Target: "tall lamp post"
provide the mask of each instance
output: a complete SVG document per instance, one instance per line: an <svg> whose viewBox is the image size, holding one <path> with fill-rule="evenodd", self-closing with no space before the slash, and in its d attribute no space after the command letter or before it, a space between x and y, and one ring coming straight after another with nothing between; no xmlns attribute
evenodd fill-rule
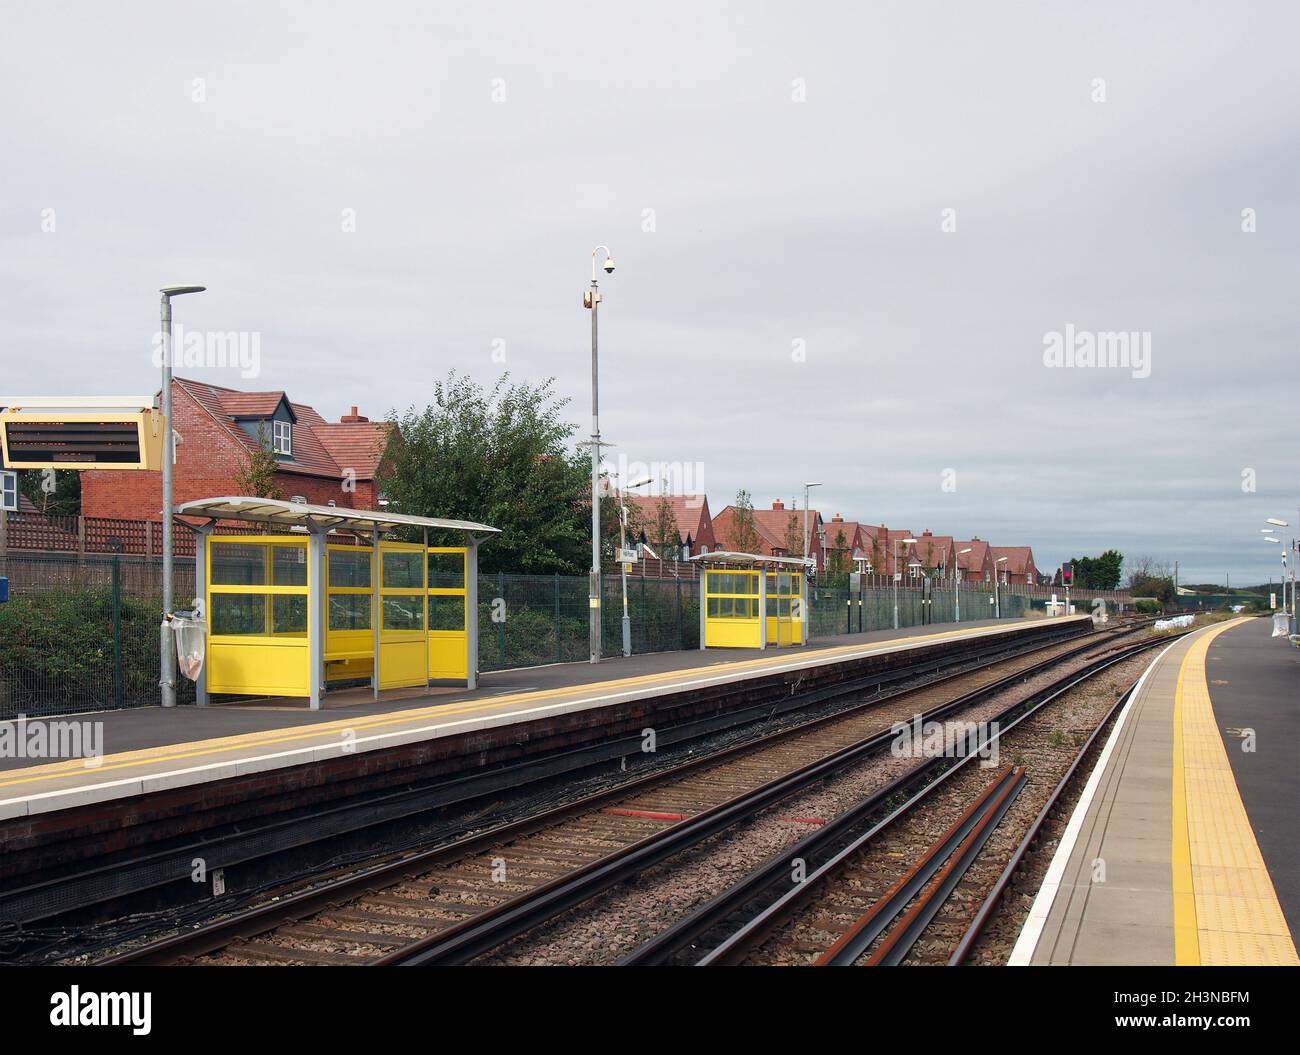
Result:
<svg viewBox="0 0 1300 1055"><path fill-rule="evenodd" d="M997 565L1005 562L1009 559L1005 556L999 558L995 561L993 570L994 576L995 594L994 598L995 610L995 619L1000 619L999 569ZM1066 614L1068 614L1068 602L1067 605L1067 610Z"/></svg>
<svg viewBox="0 0 1300 1055"><path fill-rule="evenodd" d="M895 539L893 543L893 579L894 593L893 616L893 626L895 630L899 629L899 606L898 602L899 584L901 577L898 561L898 547L900 543L908 545L918 542L915 538L908 537L903 539Z"/></svg>
<svg viewBox="0 0 1300 1055"><path fill-rule="evenodd" d="M599 468L600 460L600 439L598 399L598 305L601 299L597 279L597 254L603 250L605 254L603 268L608 275L616 269L608 246L600 245L592 250L590 288L584 294L584 304L591 312L592 424L591 448L592 466L592 564L589 581L589 633L590 663L600 663L602 647L601 606L600 524Z"/></svg>
<svg viewBox="0 0 1300 1055"><path fill-rule="evenodd" d="M1283 551L1283 577L1282 581L1283 605L1283 611L1287 607L1286 600L1287 556L1289 551L1292 558L1290 564L1291 598L1290 623L1290 632L1293 637L1300 632L1300 622L1297 622L1296 581L1296 564L1300 559L1300 543L1297 539L1293 538ZM1265 522L1273 527L1285 528L1290 526L1288 522L1274 518L1268 518ZM1275 540L1281 544L1280 539Z"/></svg>
<svg viewBox="0 0 1300 1055"><path fill-rule="evenodd" d="M960 623L960 583L961 579L960 566L960 556L972 552L972 547L967 547L956 552L954 559L955 610L955 622Z"/></svg>
<svg viewBox="0 0 1300 1055"><path fill-rule="evenodd" d="M819 482L804 482L804 513L803 536L803 551L802 556L807 557L810 555L809 494L811 488L823 485Z"/></svg>
<svg viewBox="0 0 1300 1055"><path fill-rule="evenodd" d="M627 565L620 554L620 562L622 586L622 645L624 657L631 657L630 619L628 610ZM619 495L620 549L626 549L627 508L625 502L626 491L653 482L654 478L647 476L626 484Z"/></svg>
<svg viewBox="0 0 1300 1055"><path fill-rule="evenodd" d="M176 655L170 624L173 607L173 518L174 493L173 466L175 450L173 424L172 379L172 320L171 297L206 291L206 287L192 285L161 288L162 387L161 392L164 434L162 480L163 616L160 629L160 683L161 705L168 708L176 706Z"/></svg>

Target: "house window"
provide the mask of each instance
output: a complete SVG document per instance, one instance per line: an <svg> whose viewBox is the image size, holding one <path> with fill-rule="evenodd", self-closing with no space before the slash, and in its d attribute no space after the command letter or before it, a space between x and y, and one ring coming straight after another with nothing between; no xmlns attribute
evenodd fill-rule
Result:
<svg viewBox="0 0 1300 1055"><path fill-rule="evenodd" d="M0 474L0 510L11 512L17 511L18 505L18 489L16 472L3 470Z"/></svg>
<svg viewBox="0 0 1300 1055"><path fill-rule="evenodd" d="M275 454L292 455L292 427L290 422L280 421L273 421L273 450Z"/></svg>

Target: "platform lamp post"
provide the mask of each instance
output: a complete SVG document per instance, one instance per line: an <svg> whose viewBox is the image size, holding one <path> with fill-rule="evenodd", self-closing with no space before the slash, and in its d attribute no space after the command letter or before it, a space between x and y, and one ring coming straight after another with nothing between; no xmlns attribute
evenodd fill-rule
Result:
<svg viewBox="0 0 1300 1055"><path fill-rule="evenodd" d="M631 644L630 621L628 609L627 566L620 553L620 561L622 588L622 618L621 622L623 657L631 657ZM627 508L625 502L626 491L654 482L655 477L647 476L624 485L619 495L620 550L626 549Z"/></svg>
<svg viewBox="0 0 1300 1055"><path fill-rule="evenodd" d="M899 582L901 578L898 561L898 545L901 543L906 545L915 544L918 540L910 537L902 539L894 539L893 544L893 580L894 592L893 615L893 626L895 630L899 629Z"/></svg>
<svg viewBox="0 0 1300 1055"><path fill-rule="evenodd" d="M1300 559L1300 546L1294 537L1288 546L1284 547L1282 560L1283 566L1283 610L1286 610L1287 553L1291 552L1292 559L1290 565L1291 594L1290 629L1292 637L1300 632L1300 623L1297 623L1296 583L1296 564ZM1285 528L1290 526L1288 522L1274 518L1267 518L1265 523L1277 528ZM1280 539L1276 540L1281 543Z"/></svg>
<svg viewBox="0 0 1300 1055"><path fill-rule="evenodd" d="M608 275L616 269L608 246L599 245L591 251L591 272L590 289L584 292L584 306L591 311L592 428L591 445L592 469L592 565L589 584L589 631L590 663L600 663L602 650L600 536L600 503L599 488L600 442L598 388L598 305L601 299L597 279L597 254L603 250L606 256L602 267Z"/></svg>
<svg viewBox="0 0 1300 1055"><path fill-rule="evenodd" d="M1005 562L1009 559L1005 556L997 558L994 564L993 572L995 591L994 597L995 615L995 619L1000 619L999 569L997 565ZM1068 616L1068 602L1067 600L1066 613Z"/></svg>
<svg viewBox="0 0 1300 1055"><path fill-rule="evenodd" d="M802 556L806 558L810 555L809 495L811 488L822 486L821 482L804 482L804 508L803 541L803 551Z"/></svg>
<svg viewBox="0 0 1300 1055"><path fill-rule="evenodd" d="M206 291L206 287L191 285L161 288L161 351L162 387L161 392L164 436L162 474L162 544L163 566L162 572L163 614L160 630L160 683L161 705L169 708L176 706L176 656L170 622L173 606L173 522L174 488L173 472L174 450L172 383L172 320L171 297Z"/></svg>
<svg viewBox="0 0 1300 1055"><path fill-rule="evenodd" d="M972 548L968 547L955 552L954 561L955 610L955 622L960 623L960 583L961 579L960 566L960 556L972 552Z"/></svg>

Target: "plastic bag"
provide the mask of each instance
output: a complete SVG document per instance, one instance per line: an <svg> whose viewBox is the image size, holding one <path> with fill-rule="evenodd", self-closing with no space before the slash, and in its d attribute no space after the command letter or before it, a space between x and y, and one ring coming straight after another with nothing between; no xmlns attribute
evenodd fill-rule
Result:
<svg viewBox="0 0 1300 1055"><path fill-rule="evenodd" d="M1285 612L1275 612L1273 615L1273 624L1272 637L1285 637L1289 636L1289 615Z"/></svg>
<svg viewBox="0 0 1300 1055"><path fill-rule="evenodd" d="M170 621L176 645L179 672L185 677L196 682L202 671L205 657L208 627L205 620L193 616L175 615Z"/></svg>

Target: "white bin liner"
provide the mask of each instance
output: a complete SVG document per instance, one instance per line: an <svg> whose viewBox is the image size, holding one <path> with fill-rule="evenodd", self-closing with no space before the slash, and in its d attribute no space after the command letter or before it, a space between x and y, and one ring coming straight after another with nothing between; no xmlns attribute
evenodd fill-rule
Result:
<svg viewBox="0 0 1300 1055"><path fill-rule="evenodd" d="M1272 637L1285 637L1289 636L1289 615L1285 612L1275 612L1272 617L1273 623Z"/></svg>
<svg viewBox="0 0 1300 1055"><path fill-rule="evenodd" d="M176 615L170 620L175 640L180 674L192 681L197 681L202 671L205 657L208 626L205 620L195 617Z"/></svg>
<svg viewBox="0 0 1300 1055"><path fill-rule="evenodd" d="M1157 619L1153 625L1153 629L1158 631L1168 629L1189 627L1193 625L1195 618L1193 614L1176 616L1166 619Z"/></svg>

